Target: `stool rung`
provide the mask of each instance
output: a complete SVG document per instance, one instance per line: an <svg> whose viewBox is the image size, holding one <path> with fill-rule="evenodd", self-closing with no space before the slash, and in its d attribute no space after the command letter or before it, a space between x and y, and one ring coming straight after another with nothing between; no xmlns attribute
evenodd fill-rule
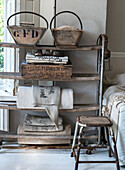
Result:
<svg viewBox="0 0 125 170"><path fill-rule="evenodd" d="M116 163L116 161L78 161L78 163Z"/></svg>

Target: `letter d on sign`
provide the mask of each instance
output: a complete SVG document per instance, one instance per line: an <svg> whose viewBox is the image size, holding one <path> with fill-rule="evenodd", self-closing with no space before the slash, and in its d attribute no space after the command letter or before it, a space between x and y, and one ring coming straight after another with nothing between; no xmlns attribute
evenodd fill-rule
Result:
<svg viewBox="0 0 125 170"><path fill-rule="evenodd" d="M38 32L34 30L32 30L32 38L34 38L38 37Z"/></svg>

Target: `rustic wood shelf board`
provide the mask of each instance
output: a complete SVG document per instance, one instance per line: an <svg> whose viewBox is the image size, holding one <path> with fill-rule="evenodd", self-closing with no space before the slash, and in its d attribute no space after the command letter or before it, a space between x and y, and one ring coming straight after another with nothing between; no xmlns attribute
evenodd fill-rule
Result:
<svg viewBox="0 0 125 170"><path fill-rule="evenodd" d="M2 42L4 43L0 43L0 47L5 47L14 48L18 48L33 49L37 49L48 50L46 49L53 50L59 50L63 51L61 50L70 51L86 51L97 50L101 50L102 48L102 46L100 45L92 45L80 46L76 48L68 47L67 49L65 46L65 48L48 45L43 45L45 46L41 45L35 45L37 46L28 45L18 45L14 43L6 43Z"/></svg>
<svg viewBox="0 0 125 170"><path fill-rule="evenodd" d="M95 74L92 74L88 73L90 74L84 73L86 74L80 73L75 73L73 74L71 79L62 79L64 80L60 79L55 79L55 80L52 78L46 79L42 79L41 80L52 81L93 81L100 80L100 79L99 75ZM21 74L22 73L14 72L0 72L0 78L7 79L12 79L21 80L25 80L25 79ZM39 80L41 79L33 79L34 80ZM31 79L26 79L27 80L33 80Z"/></svg>
<svg viewBox="0 0 125 170"><path fill-rule="evenodd" d="M60 112L76 112L89 111L98 110L99 108L99 106L98 105L90 104L92 105L88 104L76 104L78 105L75 104L73 109L59 109ZM46 111L43 109L21 109L17 108L16 103L16 101L14 105L14 102L0 102L0 109L4 109L15 110L24 110L39 111Z"/></svg>
<svg viewBox="0 0 125 170"><path fill-rule="evenodd" d="M13 146L9 145L10 146L2 146L2 149L27 149L25 150L32 149L36 149L40 150L47 149L71 149L71 146L55 145L47 146L49 145L45 146L38 146L34 145L36 146L21 145L17 146ZM92 149L99 148L108 148L105 146L94 146L96 147L92 147ZM81 147L81 149L90 149L90 147Z"/></svg>
<svg viewBox="0 0 125 170"><path fill-rule="evenodd" d="M20 138L25 138L26 139L27 138L34 139L34 137L37 139L73 139L73 136L71 135L66 135L60 136L62 135L58 136L60 135L55 136L57 135L18 135L15 133L4 131L0 130L0 138L6 139L9 138L15 139ZM97 139L98 138L97 135L94 135L90 136L84 136L83 139Z"/></svg>

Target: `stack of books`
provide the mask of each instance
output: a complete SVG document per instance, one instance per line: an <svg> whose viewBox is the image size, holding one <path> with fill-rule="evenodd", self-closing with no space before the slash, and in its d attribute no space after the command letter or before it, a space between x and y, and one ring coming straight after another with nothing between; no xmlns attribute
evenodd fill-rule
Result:
<svg viewBox="0 0 125 170"><path fill-rule="evenodd" d="M43 55L39 56L36 56L30 53L27 53L26 56L26 63L45 63L60 64L67 64L68 62L68 56L59 57L57 56L41 56Z"/></svg>

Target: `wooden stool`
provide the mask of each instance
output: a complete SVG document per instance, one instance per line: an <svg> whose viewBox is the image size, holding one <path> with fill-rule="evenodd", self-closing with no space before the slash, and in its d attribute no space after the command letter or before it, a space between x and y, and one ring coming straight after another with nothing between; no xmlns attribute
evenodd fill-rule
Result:
<svg viewBox="0 0 125 170"><path fill-rule="evenodd" d="M78 164L81 163L116 163L117 169L118 170L120 170L118 156L116 146L116 142L114 136L114 134L112 128L110 128L111 130L111 136L113 143L114 149L114 153L113 153L116 160L114 161L79 161L79 158L81 146L81 140L83 132L83 128L88 127L104 127L106 129L107 143L107 148L109 153L109 157L111 157L111 150L112 152L109 140L109 127L113 126L112 125L112 123L107 117L101 116L96 117L86 116L81 116L77 118L75 130L74 137L72 145L71 153L71 157L75 156L75 170L79 169L78 168ZM77 137L77 133L80 126L78 141L77 150L77 154L75 154L75 142ZM87 148L91 150L97 148L99 147L97 146L93 147L91 146ZM102 145L101 148L104 148Z"/></svg>

